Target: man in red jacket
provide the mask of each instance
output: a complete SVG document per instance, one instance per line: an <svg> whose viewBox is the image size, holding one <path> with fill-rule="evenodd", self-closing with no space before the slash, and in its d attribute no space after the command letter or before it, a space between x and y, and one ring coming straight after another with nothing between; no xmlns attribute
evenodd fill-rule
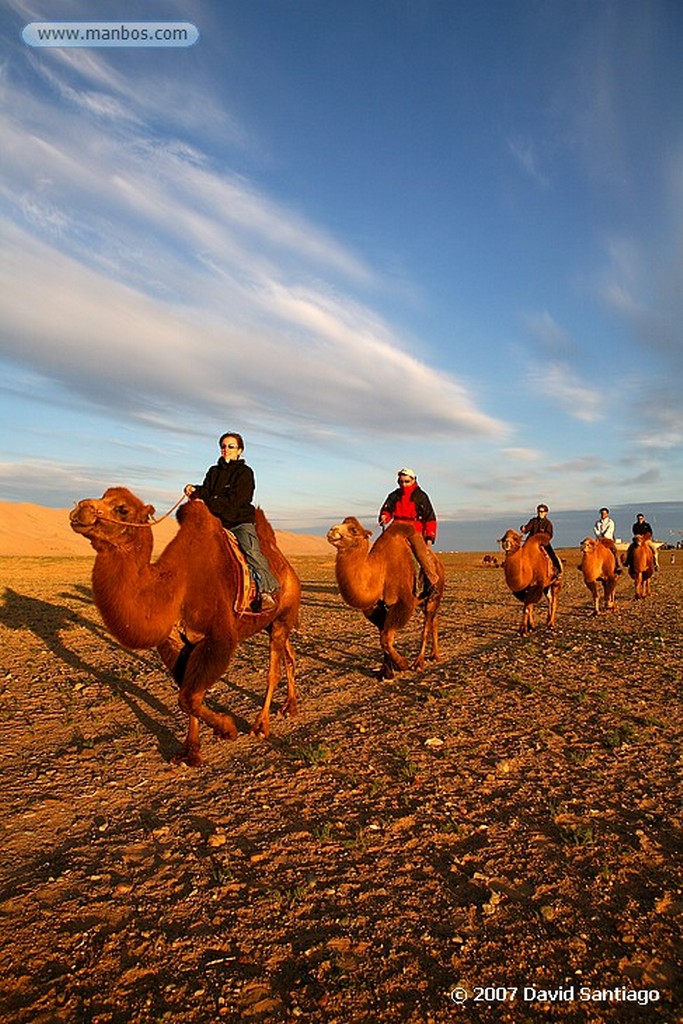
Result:
<svg viewBox="0 0 683 1024"><path fill-rule="evenodd" d="M429 548L435 542L437 527L436 515L429 497L418 485L415 471L407 467L399 469L397 482L400 486L388 495L380 511L378 520L384 529L392 522L411 522L417 532L421 534ZM418 559L424 577L423 586L423 596L427 596L438 583L439 578L433 554L430 549L426 560Z"/></svg>
<svg viewBox="0 0 683 1024"><path fill-rule="evenodd" d="M405 521L412 522L416 531L422 534L427 544L433 544L436 538L437 526L436 515L429 496L419 487L415 471L405 467L399 470L397 480L399 487L388 495L380 510L378 522L385 527L393 521Z"/></svg>

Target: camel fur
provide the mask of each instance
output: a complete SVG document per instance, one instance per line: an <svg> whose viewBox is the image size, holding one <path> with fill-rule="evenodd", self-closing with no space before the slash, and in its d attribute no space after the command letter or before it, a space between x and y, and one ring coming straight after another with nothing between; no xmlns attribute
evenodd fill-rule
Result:
<svg viewBox="0 0 683 1024"><path fill-rule="evenodd" d="M554 629L561 583L547 554L543 548L551 539L548 534L540 533L528 536L524 545L520 534L510 528L498 542L506 556L503 565L507 585L512 592L523 604L523 612L519 632L522 637L527 635L535 628L533 608L545 593L548 600L547 626Z"/></svg>
<svg viewBox="0 0 683 1024"><path fill-rule="evenodd" d="M392 679L396 671L403 671L409 667L409 661L397 651L394 640L396 632L407 625L418 605L422 607L424 618L420 649L412 668L424 669L427 646L431 642L431 660L439 660L437 613L441 602L445 583L445 571L442 563L428 548L422 536L408 523L392 523L369 548L370 534L355 517L348 517L328 531L327 539L336 549L336 577L340 593L345 603L360 610L379 629L383 660L378 678ZM425 598L417 595L418 577L415 558L432 584Z"/></svg>
<svg viewBox="0 0 683 1024"><path fill-rule="evenodd" d="M630 556L627 562L630 576L634 581L636 599L641 599L651 596L651 578L654 574L655 556L650 546L651 534L634 535Z"/></svg>
<svg viewBox="0 0 683 1024"><path fill-rule="evenodd" d="M193 766L201 763L199 719L208 724L219 738L235 739L238 731L231 715L214 712L204 704L204 695L223 675L239 642L266 629L270 635L268 680L264 703L250 732L267 737L270 730L270 706L284 666L289 691L281 713L296 714L297 706L294 673L294 655L289 637L298 620L300 589L298 577L277 546L274 533L261 509L257 509L256 528L261 545L280 584L275 608L258 614L236 615L234 607L240 581L238 565L228 546L222 526L200 499L184 504L176 514L181 528L154 563L150 563L153 545L152 529L146 525L155 511L124 487L111 487L99 498L80 501L70 515L71 529L88 538L97 553L92 574L93 597L107 628L123 646L132 649L156 649L180 688L179 705L189 718L187 735L180 759Z"/></svg>
<svg viewBox="0 0 683 1024"><path fill-rule="evenodd" d="M616 573L615 561L612 548L601 539L587 537L581 543L582 559L579 567L583 574L585 583L593 599L594 615L600 615L600 603L599 584L602 584L605 610L613 610L615 606L615 593L619 577Z"/></svg>

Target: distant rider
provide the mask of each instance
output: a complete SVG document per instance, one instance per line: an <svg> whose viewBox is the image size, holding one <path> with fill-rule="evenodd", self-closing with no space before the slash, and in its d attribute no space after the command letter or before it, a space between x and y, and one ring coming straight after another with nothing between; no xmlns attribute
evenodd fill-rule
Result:
<svg viewBox="0 0 683 1024"><path fill-rule="evenodd" d="M628 568L632 568L632 557L635 546L635 538L638 536L644 536L647 544L653 553L654 561L654 570L659 571L658 552L656 545L652 542L653 532L652 527L645 519L644 514L639 513L636 517L636 521L632 527L633 540L629 546L625 560L625 564Z"/></svg>

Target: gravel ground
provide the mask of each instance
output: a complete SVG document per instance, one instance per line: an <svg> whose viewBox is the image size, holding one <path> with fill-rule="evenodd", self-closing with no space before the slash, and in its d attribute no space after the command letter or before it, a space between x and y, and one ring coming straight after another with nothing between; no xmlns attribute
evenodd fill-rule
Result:
<svg viewBox="0 0 683 1024"><path fill-rule="evenodd" d="M245 734L233 743L220 743L202 726L205 764L198 770L172 764L186 730L173 685L154 653L125 652L108 636L91 601L89 558L2 559L0 709L3 725L0 1020L18 1024L205 1024L216 1021L289 1021L333 1024L483 1022L674 1022L681 997L675 930L683 904L680 863L675 856L680 805L681 567L662 563L651 600L634 602L631 581L621 580L616 612L594 619L575 551L565 553L567 568L555 633L540 628L525 641L516 634L521 609L505 587L501 569L483 567L481 555L444 556L449 576L441 618L443 661L389 683L376 679L380 651L373 628L339 601L331 558L293 559L304 586L301 628L294 638L301 714L294 720L277 719L269 742L246 735L265 690L267 643L262 636L244 645L211 699L234 716ZM417 623L401 635L401 650L417 649Z"/></svg>

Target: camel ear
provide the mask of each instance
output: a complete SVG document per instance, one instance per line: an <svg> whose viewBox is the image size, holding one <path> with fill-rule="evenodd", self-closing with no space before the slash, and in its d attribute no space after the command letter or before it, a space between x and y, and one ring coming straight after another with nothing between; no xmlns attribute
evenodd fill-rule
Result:
<svg viewBox="0 0 683 1024"><path fill-rule="evenodd" d="M370 530L364 529L363 532L364 536L367 538L371 537L372 535L372 531Z"/></svg>
<svg viewBox="0 0 683 1024"><path fill-rule="evenodd" d="M144 521L150 522L155 514L155 510L154 506L150 505L146 505L142 510L145 516Z"/></svg>

